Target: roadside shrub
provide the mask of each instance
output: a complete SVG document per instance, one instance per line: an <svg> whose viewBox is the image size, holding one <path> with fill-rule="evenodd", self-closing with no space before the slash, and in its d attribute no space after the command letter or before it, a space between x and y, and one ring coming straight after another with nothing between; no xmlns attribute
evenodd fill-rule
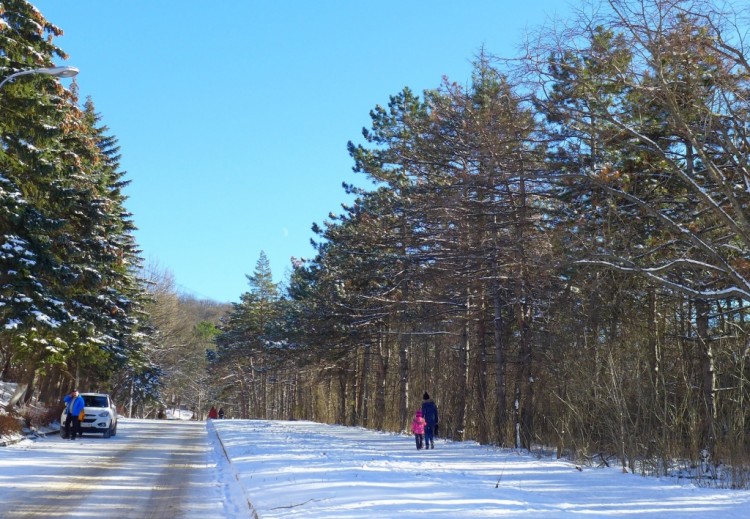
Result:
<svg viewBox="0 0 750 519"><path fill-rule="evenodd" d="M6 414L0 414L0 436L12 435L13 434L21 433L22 427L17 418Z"/></svg>
<svg viewBox="0 0 750 519"><path fill-rule="evenodd" d="M45 407L37 407L29 406L21 410L21 415L27 427L33 427L37 428L47 426L55 421L59 421L63 406L56 406L58 405L49 408Z"/></svg>
<svg viewBox="0 0 750 519"><path fill-rule="evenodd" d="M47 409L41 419L42 421L41 425L48 425L54 422L59 422L62 412L65 406L62 404L58 405L54 405Z"/></svg>

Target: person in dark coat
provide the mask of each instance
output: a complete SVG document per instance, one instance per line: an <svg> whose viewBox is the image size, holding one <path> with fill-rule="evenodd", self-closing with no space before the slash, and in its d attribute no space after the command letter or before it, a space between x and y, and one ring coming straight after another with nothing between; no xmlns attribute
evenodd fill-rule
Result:
<svg viewBox="0 0 750 519"><path fill-rule="evenodd" d="M224 408L220 408L218 412L218 418L220 419L224 419L225 413L223 409Z"/></svg>
<svg viewBox="0 0 750 519"><path fill-rule="evenodd" d="M434 449L434 436L437 435L437 430L439 421L438 414L438 410L436 405L427 392L425 392L423 396L423 400L421 409L423 418L425 419L426 423L424 431L424 441L425 449L430 448Z"/></svg>

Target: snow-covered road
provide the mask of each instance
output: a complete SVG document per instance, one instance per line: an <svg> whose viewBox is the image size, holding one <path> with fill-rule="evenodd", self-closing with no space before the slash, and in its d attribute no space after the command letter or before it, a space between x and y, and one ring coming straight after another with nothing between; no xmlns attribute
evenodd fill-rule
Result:
<svg viewBox="0 0 750 519"><path fill-rule="evenodd" d="M577 467L569 462L468 442L436 441L434 450L416 451L412 436L302 421L222 420L209 421L121 420L116 437L105 439L95 435L73 443L53 436L0 449L0 518L114 518L331 519L390 518L420 516L435 518L512 518L535 519L579 518L698 519L747 519L750 515L750 491L700 487L685 479L644 477L624 473L618 468Z"/></svg>
<svg viewBox="0 0 750 519"><path fill-rule="evenodd" d="M243 498L235 499L241 490L230 488L237 485L234 475L226 473L229 464L223 463L223 456L214 451L217 442L209 440L205 422L121 420L117 436L107 439L92 435L73 441L64 440L56 436L6 449L0 449L0 518L96 517L152 519L251 517L249 509L239 510L235 502L242 504Z"/></svg>

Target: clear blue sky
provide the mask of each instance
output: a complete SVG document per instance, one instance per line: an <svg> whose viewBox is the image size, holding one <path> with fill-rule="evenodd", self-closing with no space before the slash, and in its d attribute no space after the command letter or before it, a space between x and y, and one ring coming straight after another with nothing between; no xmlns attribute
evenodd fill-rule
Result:
<svg viewBox="0 0 750 519"><path fill-rule="evenodd" d="M377 2L318 0L233 0L210 2L191 0L159 0L148 2L117 0L31 0L44 15L66 33L55 42L70 55L64 64L79 67L78 85L82 99L90 95L108 128L121 144L122 167L131 183L126 192L144 259L174 273L178 289L201 298L235 302L248 288L246 274L252 274L261 251L266 251L276 281L283 279L293 257L312 257L312 222L322 223L330 212L339 213L347 198L340 184L344 181L366 186L364 177L354 174L345 143L360 140L362 128L369 125L369 111L407 86L416 92L438 87L443 76L464 85L470 80L471 62L482 46L493 55L513 57L525 31L567 11L565 0L465 0L382 0Z"/></svg>

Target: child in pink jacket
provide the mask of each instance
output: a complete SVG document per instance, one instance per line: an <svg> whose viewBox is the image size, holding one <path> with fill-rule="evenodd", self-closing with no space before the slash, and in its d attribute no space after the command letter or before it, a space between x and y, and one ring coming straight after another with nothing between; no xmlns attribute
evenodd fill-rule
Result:
<svg viewBox="0 0 750 519"><path fill-rule="evenodd" d="M423 446L424 429L425 429L426 422L422 415L421 410L418 410L414 419L412 423L412 431L415 436L417 450L421 450Z"/></svg>

